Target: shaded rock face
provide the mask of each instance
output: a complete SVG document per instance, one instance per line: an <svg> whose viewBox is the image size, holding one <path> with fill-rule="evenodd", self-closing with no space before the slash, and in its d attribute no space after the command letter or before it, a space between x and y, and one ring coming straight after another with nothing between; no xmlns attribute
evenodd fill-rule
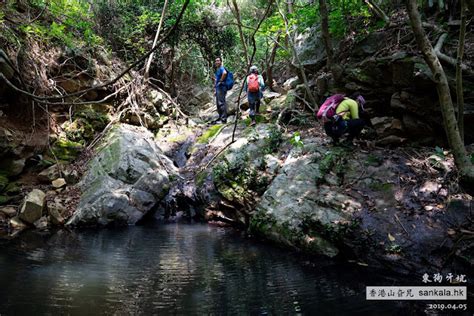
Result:
<svg viewBox="0 0 474 316"><path fill-rule="evenodd" d="M384 32L372 32L364 38L355 41L350 47L342 48L335 57L340 63L341 73L337 75L340 81L336 83L326 78L323 81L321 75L316 78L316 88L314 94L320 102L333 92L343 92L349 95L356 91L360 91L367 101L366 106L371 117L393 117L403 122L405 126L403 133L397 133L380 143L392 145L406 142L424 145L434 145L447 146L446 137L443 126L443 120L439 105L439 101L431 71L421 56L414 56L413 52L407 51L397 51L391 55L387 55L387 46L393 40L385 30ZM319 36L315 30L311 30L312 35L301 34L297 38L296 47L303 64L313 67L325 62L324 46ZM472 107L474 81L471 76L466 76L463 86L466 106L465 111L465 139L467 144L472 143L474 139L474 119ZM453 65L443 65L453 92L455 87L455 70ZM310 80L313 69L309 68L307 72ZM418 137L420 131L427 131Z"/></svg>
<svg viewBox="0 0 474 316"><path fill-rule="evenodd" d="M172 162L165 156L155 142L152 133L144 128L122 124L112 129L107 136L103 143L98 149L98 154L90 163L89 168L78 185L83 193L76 211L67 224L72 225L87 225L96 224L103 225L114 224L121 225L134 224L146 214L164 197L168 190L170 181L169 177L176 172Z"/></svg>
<svg viewBox="0 0 474 316"><path fill-rule="evenodd" d="M9 80L13 78L14 74L14 69L12 66L12 64L7 55L4 51L0 49L0 73L4 75L3 76ZM0 87L0 96L5 92L7 91L6 85L2 84Z"/></svg>
<svg viewBox="0 0 474 316"><path fill-rule="evenodd" d="M281 141L281 134L273 124L262 123L250 128L244 124L238 124L235 141L222 152L211 167L206 169L194 176L177 192L173 193L173 198L187 203L179 202L179 211L186 211L193 204L200 204L188 211L192 217L194 212L205 212L197 214L208 219L224 220L243 228L247 223L249 214L257 197L263 193L268 184L276 173L279 166L279 160L275 156ZM201 137L197 144L190 149L191 154L186 168L200 169L196 165L205 165L214 158L217 151L231 142L233 130L233 125L220 126L218 133L205 139Z"/></svg>

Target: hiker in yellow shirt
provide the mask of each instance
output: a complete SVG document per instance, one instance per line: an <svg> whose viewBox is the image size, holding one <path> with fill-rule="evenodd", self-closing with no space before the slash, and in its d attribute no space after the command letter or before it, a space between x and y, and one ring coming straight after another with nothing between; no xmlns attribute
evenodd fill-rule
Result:
<svg viewBox="0 0 474 316"><path fill-rule="evenodd" d="M359 93L355 93L348 98L346 98L336 107L336 115L333 121L329 122L324 125L325 130L328 136L332 138L334 143L338 143L340 138L347 133L347 142L352 143L353 139L359 136L359 135L366 124L365 120L359 118L359 106L364 109L365 100Z"/></svg>

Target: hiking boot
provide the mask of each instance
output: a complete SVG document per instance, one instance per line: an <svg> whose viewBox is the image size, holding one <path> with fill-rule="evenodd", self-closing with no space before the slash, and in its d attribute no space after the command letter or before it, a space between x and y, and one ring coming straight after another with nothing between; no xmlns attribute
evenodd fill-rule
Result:
<svg viewBox="0 0 474 316"><path fill-rule="evenodd" d="M254 120L252 120L250 124L250 126L255 126L256 125L256 121Z"/></svg>
<svg viewBox="0 0 474 316"><path fill-rule="evenodd" d="M346 139L340 143L340 146L348 148L354 148L355 146L352 140L348 139Z"/></svg>

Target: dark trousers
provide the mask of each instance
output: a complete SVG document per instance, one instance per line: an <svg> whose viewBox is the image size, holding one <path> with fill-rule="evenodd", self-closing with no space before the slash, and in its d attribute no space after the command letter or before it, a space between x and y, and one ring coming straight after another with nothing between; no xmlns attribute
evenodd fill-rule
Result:
<svg viewBox="0 0 474 316"><path fill-rule="evenodd" d="M226 95L227 91L226 87L222 86L220 86L216 88L216 98L217 110L219 115L219 119L226 122L227 116Z"/></svg>
<svg viewBox="0 0 474 316"><path fill-rule="evenodd" d="M248 92L247 95L249 103L249 107L250 111L249 116L252 118L250 119L255 119L256 114L260 113L259 112L261 96L260 98L260 92L252 93L254 92Z"/></svg>
<svg viewBox="0 0 474 316"><path fill-rule="evenodd" d="M340 119L336 122L326 122L324 125L325 133L329 136L336 142L345 134L348 133L347 139L352 141L354 138L358 137L364 127L367 123L362 119L356 119L344 120Z"/></svg>

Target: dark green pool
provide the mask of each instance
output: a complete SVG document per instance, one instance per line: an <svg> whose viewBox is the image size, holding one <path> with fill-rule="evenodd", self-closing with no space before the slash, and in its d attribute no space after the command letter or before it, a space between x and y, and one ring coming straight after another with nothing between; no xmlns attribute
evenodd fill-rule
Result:
<svg viewBox="0 0 474 316"><path fill-rule="evenodd" d="M165 315L172 314L195 315L209 314L254 315L307 314L332 315L359 314L363 315L398 314L408 307L396 303L366 302L365 297L365 285L390 285L392 281L387 276L375 274L361 268L337 265L330 261L318 260L309 261L290 252L244 238L236 231L200 224L171 224L134 227L117 230L108 229L76 232L59 231L51 235L39 235L35 233L25 233L17 241L0 243L0 314L18 315L59 314L92 315L115 314L121 315L154 314Z"/></svg>

